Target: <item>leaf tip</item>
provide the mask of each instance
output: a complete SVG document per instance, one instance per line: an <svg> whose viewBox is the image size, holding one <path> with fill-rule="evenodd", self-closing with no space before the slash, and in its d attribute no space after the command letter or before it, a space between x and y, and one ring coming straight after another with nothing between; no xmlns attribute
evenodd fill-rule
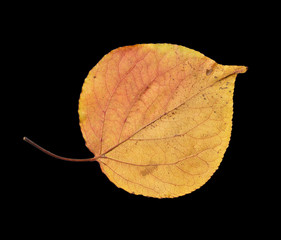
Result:
<svg viewBox="0 0 281 240"><path fill-rule="evenodd" d="M237 74L242 73L243 73L247 72L248 68L247 66L239 66L236 71Z"/></svg>

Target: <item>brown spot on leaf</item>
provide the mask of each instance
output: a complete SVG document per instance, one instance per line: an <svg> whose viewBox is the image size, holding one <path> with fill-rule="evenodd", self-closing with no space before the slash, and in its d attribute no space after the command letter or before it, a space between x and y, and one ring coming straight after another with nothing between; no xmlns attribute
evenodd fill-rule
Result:
<svg viewBox="0 0 281 240"><path fill-rule="evenodd" d="M213 69L210 69L206 70L206 75L209 76L213 71Z"/></svg>
<svg viewBox="0 0 281 240"><path fill-rule="evenodd" d="M146 167L142 170L140 172L142 176L146 176L146 175L150 174L157 169L158 166L156 165L151 165L153 166Z"/></svg>

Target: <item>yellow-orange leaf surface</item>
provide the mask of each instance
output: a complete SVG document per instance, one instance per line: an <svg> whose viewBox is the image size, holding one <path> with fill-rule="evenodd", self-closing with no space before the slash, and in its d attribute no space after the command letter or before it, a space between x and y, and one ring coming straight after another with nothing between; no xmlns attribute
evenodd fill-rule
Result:
<svg viewBox="0 0 281 240"><path fill-rule="evenodd" d="M211 177L218 167L228 146L231 134L233 109L233 94L235 81L237 74L246 72L247 68L243 66L223 66L200 53L182 46L167 44L142 44L133 46L122 47L112 51L103 58L90 72L84 83L79 104L80 125L87 147L95 154L95 158L100 164L102 170L113 183L131 193L158 198L171 198L187 194L199 188Z"/></svg>

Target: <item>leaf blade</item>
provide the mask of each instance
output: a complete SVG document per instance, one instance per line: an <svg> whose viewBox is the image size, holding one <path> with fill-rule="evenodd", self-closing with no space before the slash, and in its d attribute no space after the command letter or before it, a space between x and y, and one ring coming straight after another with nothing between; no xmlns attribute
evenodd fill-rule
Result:
<svg viewBox="0 0 281 240"><path fill-rule="evenodd" d="M116 84L113 91L113 95L104 98L107 103L103 103L103 121L98 122L97 129L102 129L96 145L86 137L85 139L90 150L100 152L98 159L104 172L113 183L129 192L155 197L173 197L180 196L193 191L203 185L212 175L219 165L226 149L230 138L232 121L232 99L235 79L237 74L247 71L245 67L237 66L222 66L198 52L180 46L155 44L157 45L138 45L134 47L119 49L122 53L118 65L121 71L116 71L119 81L111 80ZM84 84L79 106L79 116L82 108L86 108L83 104L84 88L88 90L90 86ZM132 60L131 52L138 53L142 52L142 58L138 57ZM206 151L212 152L208 158L210 162L205 159ZM94 86L90 73L87 81ZM85 125L80 117L81 128L85 130ZM148 72L148 63L155 66ZM111 56L119 52L118 48ZM106 135L104 129L109 129ZM124 64L130 60L131 64ZM88 126L90 121L88 116ZM83 133L84 138L87 133Z"/></svg>

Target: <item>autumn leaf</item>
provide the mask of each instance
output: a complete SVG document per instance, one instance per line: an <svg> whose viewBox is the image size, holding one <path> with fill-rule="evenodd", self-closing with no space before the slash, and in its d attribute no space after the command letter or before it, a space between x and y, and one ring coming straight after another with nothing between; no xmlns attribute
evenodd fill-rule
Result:
<svg viewBox="0 0 281 240"><path fill-rule="evenodd" d="M108 54L91 70L84 83L79 103L79 110L80 126L87 146L91 152L95 154L94 158L87 160L99 162L103 173L117 186L131 193L158 198L171 198L181 196L196 190L206 183L217 169L229 144L232 126L234 84L237 74L246 72L247 68L243 66L223 66L200 53L182 46L167 44L141 44L133 46L122 47L112 51Z"/></svg>

